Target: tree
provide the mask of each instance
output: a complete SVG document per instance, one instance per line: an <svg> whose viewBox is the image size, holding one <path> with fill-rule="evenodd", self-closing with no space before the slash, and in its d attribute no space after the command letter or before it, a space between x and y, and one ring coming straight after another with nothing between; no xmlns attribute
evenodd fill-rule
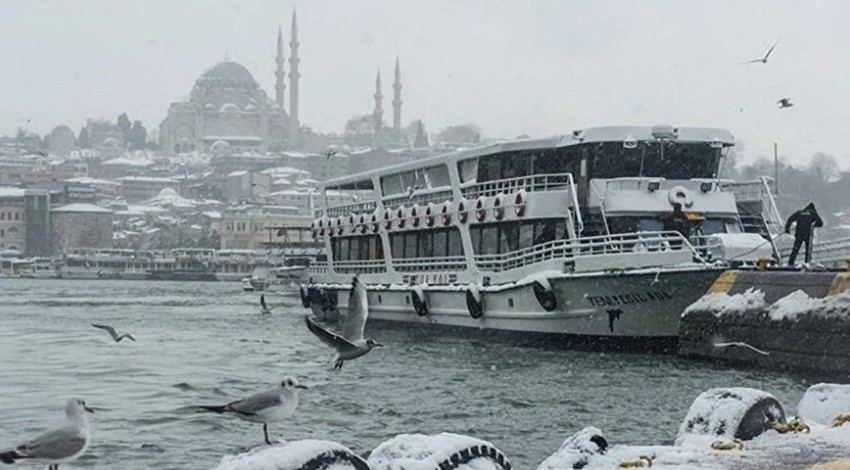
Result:
<svg viewBox="0 0 850 470"><path fill-rule="evenodd" d="M146 144L147 133L146 129L138 119L133 124L133 125L129 133L128 145L130 150L137 150L145 148Z"/></svg>
<svg viewBox="0 0 850 470"><path fill-rule="evenodd" d="M87 126L83 126L80 131L78 139L78 144L80 148L84 149L89 147L88 138L88 131Z"/></svg>
<svg viewBox="0 0 850 470"><path fill-rule="evenodd" d="M374 135L374 127L373 116L369 114L354 116L348 119L345 126L345 136L353 136Z"/></svg>
<svg viewBox="0 0 850 470"><path fill-rule="evenodd" d="M839 176L839 168L836 158L830 155L821 152L817 152L811 158L808 167L808 169L814 173L820 181L827 183L836 180Z"/></svg>
<svg viewBox="0 0 850 470"><path fill-rule="evenodd" d="M437 135L436 140L447 143L476 143L480 142L480 129L476 126L472 124L464 124L462 125L449 126L442 129Z"/></svg>
<svg viewBox="0 0 850 470"><path fill-rule="evenodd" d="M125 143L129 142L131 129L132 129L132 124L126 112L118 116L117 122L117 126L122 133L124 137L124 141Z"/></svg>
<svg viewBox="0 0 850 470"><path fill-rule="evenodd" d="M413 142L413 146L417 148L424 148L429 146L428 136L425 130L425 127L421 120L417 120L416 133Z"/></svg>

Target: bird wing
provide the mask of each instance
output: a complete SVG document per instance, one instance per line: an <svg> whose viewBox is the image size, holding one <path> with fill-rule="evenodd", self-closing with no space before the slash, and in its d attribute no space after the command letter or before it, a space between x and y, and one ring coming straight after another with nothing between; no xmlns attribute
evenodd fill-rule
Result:
<svg viewBox="0 0 850 470"><path fill-rule="evenodd" d="M99 328L105 330L111 335L113 339L117 339L117 334L116 330L112 327L108 325L96 324L92 324L93 327Z"/></svg>
<svg viewBox="0 0 850 470"><path fill-rule="evenodd" d="M81 433L78 427L69 425L40 435L25 443L20 445L15 449L18 453L32 458L52 460L66 458L74 455L81 451L86 444L86 439Z"/></svg>
<svg viewBox="0 0 850 470"><path fill-rule="evenodd" d="M228 404L227 408L239 414L250 415L255 415L268 408L272 408L281 404L281 397L278 390L273 390L262 392Z"/></svg>
<svg viewBox="0 0 850 470"><path fill-rule="evenodd" d="M763 62L765 60L761 59L755 59L751 60L744 62L744 64L759 63Z"/></svg>
<svg viewBox="0 0 850 470"><path fill-rule="evenodd" d="M304 316L309 330L323 342L333 348L338 352L341 352L356 349L355 345L340 335L334 334L312 320L309 316Z"/></svg>
<svg viewBox="0 0 850 470"><path fill-rule="evenodd" d="M763 60L766 61L769 56L772 52L778 43L778 39L774 44L768 51L765 55Z"/></svg>
<svg viewBox="0 0 850 470"><path fill-rule="evenodd" d="M354 277L348 301L348 312L342 332L344 338L353 343L363 339L365 326L368 316L368 302L366 289L364 284L356 277Z"/></svg>

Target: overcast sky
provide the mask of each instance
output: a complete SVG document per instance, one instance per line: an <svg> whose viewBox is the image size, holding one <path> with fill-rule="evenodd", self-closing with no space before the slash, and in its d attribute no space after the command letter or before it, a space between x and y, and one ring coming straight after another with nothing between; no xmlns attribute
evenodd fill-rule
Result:
<svg viewBox="0 0 850 470"><path fill-rule="evenodd" d="M269 95L273 97L275 41L280 24L288 41L292 9L297 7L301 48L301 121L319 131L340 132L349 116L372 112L376 69L383 71L385 119L391 123L392 68L396 54L401 57L404 89L403 123L422 117L430 132L452 124L471 122L481 126L484 136L512 138L520 134L547 135L598 125L662 123L726 127L744 142L746 158L771 154L774 139L794 163L805 163L817 150L833 154L846 169L850 161L850 2L632 1L403 1L230 1L1 0L0 5L0 134L12 134L20 126L43 134L62 122L78 130L88 117L114 118L123 111L151 128L158 127L172 101L187 96L197 76L226 56L246 66ZM743 61L761 56L779 38L779 44L767 64L741 65ZM794 108L777 110L776 100L791 96Z"/></svg>

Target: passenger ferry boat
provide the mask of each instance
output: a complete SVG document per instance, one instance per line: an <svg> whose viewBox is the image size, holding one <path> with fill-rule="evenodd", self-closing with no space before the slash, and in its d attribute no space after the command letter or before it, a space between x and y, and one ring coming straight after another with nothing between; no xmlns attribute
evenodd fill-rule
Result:
<svg viewBox="0 0 850 470"><path fill-rule="evenodd" d="M727 129L655 126L590 128L547 139L517 141L466 150L324 182L323 194L347 192L357 197L355 203L323 205L312 224L315 237L324 241L329 260L309 265L310 281L301 286L302 303L323 319L332 320L347 309L348 290L355 275L367 286L371 321L410 323L509 333L564 341L578 338L621 346L631 342L675 344L679 318L684 309L702 295L728 265L775 253L769 234L781 227L768 179L744 184L718 179L724 162L735 143ZM688 219L693 236L663 229L674 204L680 204Z"/></svg>

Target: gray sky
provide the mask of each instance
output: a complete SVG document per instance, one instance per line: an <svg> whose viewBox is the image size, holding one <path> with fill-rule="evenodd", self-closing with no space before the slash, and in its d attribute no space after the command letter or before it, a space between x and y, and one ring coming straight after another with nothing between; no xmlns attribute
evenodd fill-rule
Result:
<svg viewBox="0 0 850 470"><path fill-rule="evenodd" d="M301 121L319 131L341 132L347 117L371 112L376 68L383 71L385 118L391 123L392 68L396 54L401 55L404 90L403 124L421 117L432 132L451 124L473 122L481 127L485 136L549 135L597 125L662 123L727 127L745 143L745 156L771 155L774 139L794 163L803 163L818 150L836 155L842 167L850 167L850 27L850 1L785 2L697 1L441 1L374 0L366 2L334 1L147 0L131 2L108 0L60 1L3 0L0 4L0 90L0 134L11 134L19 125L43 134L61 122L78 130L88 116L114 118L123 111L152 129L163 119L171 101L188 95L196 77L225 56L246 66L272 97L276 28L282 24L287 42L293 6L298 10L301 64ZM778 37L781 41L766 65L740 65L743 61L763 55ZM796 106L778 111L775 102L788 95Z"/></svg>

